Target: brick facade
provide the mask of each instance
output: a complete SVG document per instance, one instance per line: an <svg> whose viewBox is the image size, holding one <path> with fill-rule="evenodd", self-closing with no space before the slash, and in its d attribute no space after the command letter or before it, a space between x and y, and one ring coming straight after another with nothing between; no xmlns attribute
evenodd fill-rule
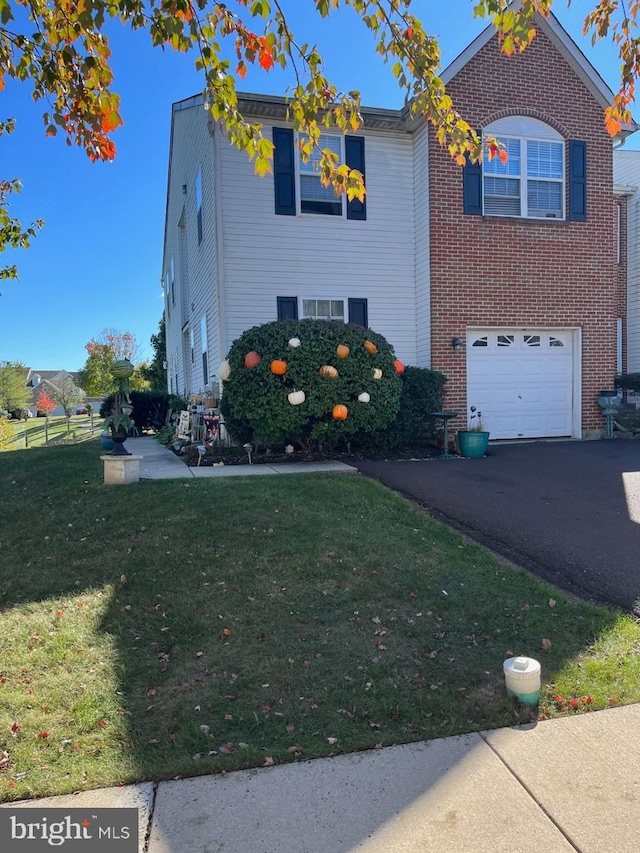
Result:
<svg viewBox="0 0 640 853"><path fill-rule="evenodd" d="M431 136L429 154L432 336L431 365L448 376L447 407L464 412L467 406L465 349L454 352L450 343L453 336L464 340L468 326L511 327L579 327L582 331L582 433L602 429L604 423L597 404L598 391L612 385L616 364L616 319L624 316L626 271L616 257L616 204L622 204L625 223L625 200L613 197L612 142L604 127L602 106L541 29L525 53L508 58L500 53L496 37L478 51L446 87L460 113L478 129L506 115L523 115L543 120L568 139L586 140L587 159L587 222L578 222L463 215L462 171Z"/></svg>

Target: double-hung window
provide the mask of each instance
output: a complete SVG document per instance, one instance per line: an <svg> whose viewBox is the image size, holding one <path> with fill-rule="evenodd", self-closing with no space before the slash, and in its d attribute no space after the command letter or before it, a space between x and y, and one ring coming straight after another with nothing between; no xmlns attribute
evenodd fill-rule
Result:
<svg viewBox="0 0 640 853"><path fill-rule="evenodd" d="M490 160L486 142L484 147L483 164L483 211L485 215L550 219L564 219L565 177L565 147L563 138L553 129L539 120L523 117L510 117L494 123L485 129L485 136L495 136L503 145L507 155L505 163L497 156ZM521 131L517 136L514 131Z"/></svg>
<svg viewBox="0 0 640 853"><path fill-rule="evenodd" d="M344 163L343 136L329 134L321 134L318 143L309 160L305 164L300 151L298 157L300 200L300 209L302 213L321 214L343 216L343 195L336 195L332 186L324 186L321 180L319 168L321 150L328 149L338 157L339 163Z"/></svg>
<svg viewBox="0 0 640 853"><path fill-rule="evenodd" d="M302 298L302 315L304 319L321 319L336 320L344 322L345 316L345 301L342 299L312 299Z"/></svg>

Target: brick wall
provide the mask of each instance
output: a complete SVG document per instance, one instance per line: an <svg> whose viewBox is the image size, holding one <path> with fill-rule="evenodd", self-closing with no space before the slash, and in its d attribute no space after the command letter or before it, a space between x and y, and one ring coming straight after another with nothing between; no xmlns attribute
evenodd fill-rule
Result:
<svg viewBox="0 0 640 853"><path fill-rule="evenodd" d="M482 48L447 87L458 110L477 130L501 117L514 114L532 116L548 123L566 138L587 141L587 223L463 215L462 171L431 136L429 163L431 239L432 368L442 370L448 377L447 407L466 411L466 353L452 351L451 338L457 336L464 340L467 326L565 326L582 328L582 431L602 428L603 422L596 400L600 389L611 385L616 363L616 318L624 315L624 279L616 262L615 225L612 166L612 143L603 125L603 109L541 30L525 53L508 58L500 54L496 38Z"/></svg>

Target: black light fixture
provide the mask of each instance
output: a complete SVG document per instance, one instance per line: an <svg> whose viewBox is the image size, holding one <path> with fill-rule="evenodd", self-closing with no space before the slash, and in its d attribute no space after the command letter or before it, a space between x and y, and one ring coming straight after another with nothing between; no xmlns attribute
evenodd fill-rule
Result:
<svg viewBox="0 0 640 853"><path fill-rule="evenodd" d="M453 337L451 340L451 344L453 351L457 351L462 348L463 344L462 340L458 337Z"/></svg>

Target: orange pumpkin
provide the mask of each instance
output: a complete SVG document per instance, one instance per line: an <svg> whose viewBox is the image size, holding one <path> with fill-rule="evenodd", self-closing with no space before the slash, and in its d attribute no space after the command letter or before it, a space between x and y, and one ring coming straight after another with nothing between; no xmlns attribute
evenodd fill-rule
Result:
<svg viewBox="0 0 640 853"><path fill-rule="evenodd" d="M338 404L333 407L332 413L334 420L345 420L348 414L348 410L346 406L342 404Z"/></svg>
<svg viewBox="0 0 640 853"><path fill-rule="evenodd" d="M350 349L347 345L339 344L336 350L337 355L342 359L347 358L350 352Z"/></svg>
<svg viewBox="0 0 640 853"><path fill-rule="evenodd" d="M245 367L250 369L255 367L262 361L262 357L257 351L251 351L246 354L244 362L245 362Z"/></svg>
<svg viewBox="0 0 640 853"><path fill-rule="evenodd" d="M271 372L276 375L285 375L287 368L287 362L283 360L272 360L270 367Z"/></svg>
<svg viewBox="0 0 640 853"><path fill-rule="evenodd" d="M404 372L405 368L405 366L400 360L396 359L395 361L394 359L394 364L395 372L399 375L400 375Z"/></svg>
<svg viewBox="0 0 640 853"><path fill-rule="evenodd" d="M367 339L364 343L364 347L367 351L369 354L373 355L377 354L378 350L376 345L372 342L368 340Z"/></svg>
<svg viewBox="0 0 640 853"><path fill-rule="evenodd" d="M320 376L324 378L335 378L338 376L338 372L336 368L330 365L323 365L319 370Z"/></svg>

